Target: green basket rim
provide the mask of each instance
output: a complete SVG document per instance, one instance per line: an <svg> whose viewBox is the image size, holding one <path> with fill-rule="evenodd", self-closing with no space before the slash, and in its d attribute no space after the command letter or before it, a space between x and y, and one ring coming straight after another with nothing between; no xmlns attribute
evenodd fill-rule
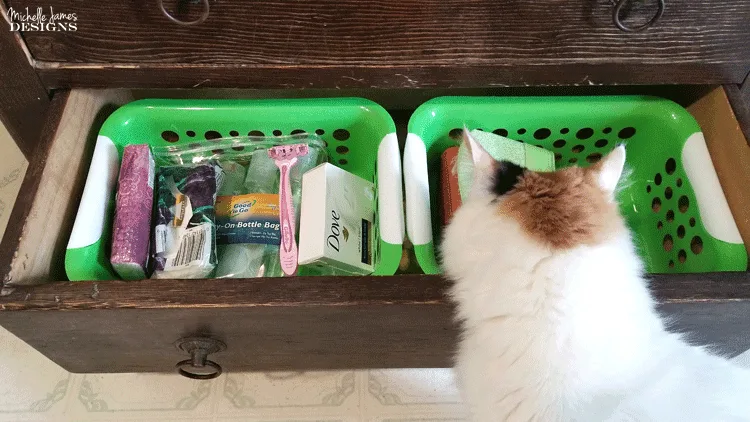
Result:
<svg viewBox="0 0 750 422"><path fill-rule="evenodd" d="M687 118L694 124L695 131L700 132L701 128L695 119L684 107L669 99L652 95L635 95L569 96L556 96L442 96L433 98L423 103L415 109L410 118L407 127L408 133L419 135L414 129L426 110L436 106L457 105L472 105L470 106L496 104L500 99L505 103L513 101L524 103L543 101L549 101L589 103L595 101L606 103L629 101L646 101L658 103L665 108L665 113L670 112L675 113Z"/></svg>
<svg viewBox="0 0 750 422"><path fill-rule="evenodd" d="M302 106L349 107L357 106L370 108L379 115L386 117L385 123L391 133L396 131L396 127L391 116L383 106L371 100L360 97L338 97L336 98L295 98L287 99L283 98L263 99L141 99L126 103L115 110L105 121L99 131L99 135L112 138L111 132L119 128L128 120L133 118L133 112L144 113L150 108L162 108L167 109L191 107L203 107L215 109L222 107L234 109L250 106L257 107L298 107Z"/></svg>

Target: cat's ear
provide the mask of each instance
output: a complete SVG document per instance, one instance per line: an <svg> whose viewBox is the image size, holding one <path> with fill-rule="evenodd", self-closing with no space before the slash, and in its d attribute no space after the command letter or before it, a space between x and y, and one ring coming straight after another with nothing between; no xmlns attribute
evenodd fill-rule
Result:
<svg viewBox="0 0 750 422"><path fill-rule="evenodd" d="M611 152L601 161L591 168L597 172L597 179L600 186L606 193L613 195L624 169L626 154L625 147L621 144Z"/></svg>
<svg viewBox="0 0 750 422"><path fill-rule="evenodd" d="M514 187L524 172L523 168L509 161L496 161L477 140L472 135L466 127L464 127L463 134L463 141L471 159L473 166L474 184L481 187L480 191L490 190L495 194L499 196L504 195Z"/></svg>
<svg viewBox="0 0 750 422"><path fill-rule="evenodd" d="M462 135L463 143L467 150L472 161L475 175L476 176L487 173L493 169L495 163L494 159L471 134L467 127L464 126Z"/></svg>

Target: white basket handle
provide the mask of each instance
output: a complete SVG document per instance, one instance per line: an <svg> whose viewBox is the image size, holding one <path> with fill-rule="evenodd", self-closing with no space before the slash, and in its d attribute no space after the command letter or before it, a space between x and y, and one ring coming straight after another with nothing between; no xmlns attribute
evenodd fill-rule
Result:
<svg viewBox="0 0 750 422"><path fill-rule="evenodd" d="M431 243L433 239L430 203L430 194L427 164L427 158L425 144L418 135L409 133L406 140L403 161L405 191L406 195L406 218L408 239L415 245L423 245Z"/></svg>
<svg viewBox="0 0 750 422"><path fill-rule="evenodd" d="M115 185L119 172L119 157L117 149L109 137L99 135L97 141L73 228L68 245L68 249L80 248L92 245L100 239L103 233L107 208L111 196L115 189Z"/></svg>
<svg viewBox="0 0 750 422"><path fill-rule="evenodd" d="M381 141L378 148L377 171L379 222L379 230L381 238L387 243L401 245L403 242L405 230L403 207L402 171L398 141L396 133L388 133Z"/></svg>
<svg viewBox="0 0 750 422"><path fill-rule="evenodd" d="M682 165L689 179L697 200L697 205L703 225L708 233L715 238L728 243L739 244L744 243L737 227L714 167L702 132L696 132L689 137L682 148Z"/></svg>

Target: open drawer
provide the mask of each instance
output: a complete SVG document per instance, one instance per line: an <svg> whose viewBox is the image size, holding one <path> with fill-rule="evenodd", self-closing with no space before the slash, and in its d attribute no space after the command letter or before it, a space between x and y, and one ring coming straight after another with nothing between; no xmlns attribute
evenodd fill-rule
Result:
<svg viewBox="0 0 750 422"><path fill-rule="evenodd" d="M412 274L358 277L305 277L274 279L168 280L77 282L55 282L64 279L63 258L99 126L115 105L126 102L130 93L119 90L75 90L55 96L58 113L53 113L46 127L47 136L37 151L28 172L0 252L5 284L0 297L0 324L63 367L71 372L169 372L193 349L225 349L209 357L227 370L290 370L365 367L437 367L450 366L457 332L452 321L452 307L443 294L449 282L439 276ZM653 276L652 287L664 313L678 317L674 329L695 332L694 340L720 345L730 355L750 348L746 322L750 316L750 272ZM750 196L745 189L750 182L750 147L742 129L750 133L750 113L733 87L653 88L641 87L634 91L672 97L689 109L700 123L728 202L747 245L750 241ZM394 116L405 116L431 93L416 94L413 103L398 94L379 92L397 99ZM209 340L179 343L180 339L195 337ZM586 94L604 93L605 89L587 88ZM508 95L501 89L488 94ZM515 96L530 91L513 91ZM602 301L618 299L603 296Z"/></svg>

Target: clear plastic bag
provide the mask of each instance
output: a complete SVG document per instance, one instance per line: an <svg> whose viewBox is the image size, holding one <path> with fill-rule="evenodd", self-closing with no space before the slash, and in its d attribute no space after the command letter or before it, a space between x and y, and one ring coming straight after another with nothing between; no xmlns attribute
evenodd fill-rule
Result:
<svg viewBox="0 0 750 422"><path fill-rule="evenodd" d="M205 278L211 274L217 262L216 244L215 204L218 184L223 172L219 164L213 161L208 162L193 165L171 166L160 167L157 173L157 199L153 246L154 262L153 278Z"/></svg>
<svg viewBox="0 0 750 422"><path fill-rule="evenodd" d="M275 147L305 144L305 154L294 154L295 162L289 169L290 190L294 213L295 236L298 232L302 174L327 160L325 144L317 135L299 134L282 137L243 137L214 140L197 145L178 145L154 148L154 156L158 165L193 165L207 163L217 163L221 170L215 206L216 214L216 229L217 263L214 277L221 278L279 277L284 274L280 261L281 224L280 220L280 172L275 159L271 158L269 150Z"/></svg>

